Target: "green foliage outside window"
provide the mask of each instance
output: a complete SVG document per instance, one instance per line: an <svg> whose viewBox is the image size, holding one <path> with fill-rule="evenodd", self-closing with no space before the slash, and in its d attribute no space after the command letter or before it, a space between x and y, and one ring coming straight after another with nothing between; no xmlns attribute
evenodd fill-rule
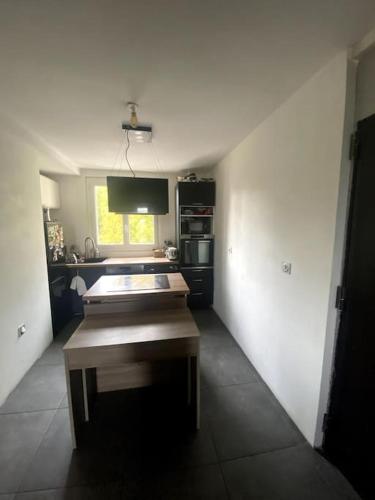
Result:
<svg viewBox="0 0 375 500"><path fill-rule="evenodd" d="M125 215L113 213L108 211L108 196L107 185L95 186L95 201L96 211L97 233L97 243L100 245L120 245L124 244L124 217L128 218L129 243L133 245L139 244L144 245L150 244L151 245L155 243L155 229L154 216L145 214L135 215Z"/></svg>
<svg viewBox="0 0 375 500"><path fill-rule="evenodd" d="M129 244L154 244L155 240L154 229L154 215L128 215L129 231Z"/></svg>
<svg viewBox="0 0 375 500"><path fill-rule="evenodd" d="M98 245L124 244L124 238L123 215L114 213L108 211L108 197L107 186L103 185L101 186L95 186L95 201L96 209L97 233Z"/></svg>

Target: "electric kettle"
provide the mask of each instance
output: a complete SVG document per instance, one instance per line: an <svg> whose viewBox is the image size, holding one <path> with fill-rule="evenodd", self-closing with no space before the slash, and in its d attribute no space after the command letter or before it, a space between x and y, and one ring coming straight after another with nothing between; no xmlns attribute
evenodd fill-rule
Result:
<svg viewBox="0 0 375 500"><path fill-rule="evenodd" d="M165 253L166 257L171 260L176 260L178 255L177 248L169 246L166 250Z"/></svg>

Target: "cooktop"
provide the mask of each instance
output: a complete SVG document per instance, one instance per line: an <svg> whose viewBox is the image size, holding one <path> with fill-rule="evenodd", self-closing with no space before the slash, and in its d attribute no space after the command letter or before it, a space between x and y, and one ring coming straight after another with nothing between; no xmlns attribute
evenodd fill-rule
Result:
<svg viewBox="0 0 375 500"><path fill-rule="evenodd" d="M160 274L158 275L134 275L118 276L111 284L111 289L107 292L133 291L140 290L165 289L169 289L170 286L167 274Z"/></svg>

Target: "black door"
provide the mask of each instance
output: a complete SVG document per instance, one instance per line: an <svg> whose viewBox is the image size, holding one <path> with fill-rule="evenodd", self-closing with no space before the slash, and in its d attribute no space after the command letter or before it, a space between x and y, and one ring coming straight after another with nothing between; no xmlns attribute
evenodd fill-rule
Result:
<svg viewBox="0 0 375 500"><path fill-rule="evenodd" d="M375 115L358 123L358 146L354 170L343 285L345 293L345 297L338 335L331 397L323 448L328 458L341 469L364 499L375 499L375 482L374 477L375 455L375 290Z"/></svg>

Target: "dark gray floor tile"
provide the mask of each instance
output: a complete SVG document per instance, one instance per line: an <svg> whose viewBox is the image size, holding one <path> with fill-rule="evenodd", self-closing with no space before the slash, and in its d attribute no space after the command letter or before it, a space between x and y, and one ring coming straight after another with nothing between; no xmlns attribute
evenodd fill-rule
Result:
<svg viewBox="0 0 375 500"><path fill-rule="evenodd" d="M237 347L237 344L225 326L214 312L213 310L193 310L193 315L201 334L200 341L200 345L201 349L228 349L233 347Z"/></svg>
<svg viewBox="0 0 375 500"><path fill-rule="evenodd" d="M255 370L241 350L237 347L233 347L225 350L219 349L203 349L201 352L200 364L201 382L202 387L207 386L222 386L247 383L252 382L257 382L257 376Z"/></svg>
<svg viewBox="0 0 375 500"><path fill-rule="evenodd" d="M304 441L303 437L281 407L270 399L267 393L260 384L253 383L244 385L217 388L202 392L202 406L204 410L204 420L208 420L211 428L212 434L219 460L226 460L265 452L295 445Z"/></svg>
<svg viewBox="0 0 375 500"><path fill-rule="evenodd" d="M217 463L217 457L210 432L207 428L203 427L199 431L193 430L188 430L185 425L177 426L173 428L158 428L152 427L148 433L142 438L142 450L143 462L147 467L151 467L172 469Z"/></svg>
<svg viewBox="0 0 375 500"><path fill-rule="evenodd" d="M317 470L317 454L309 445L305 444L296 447L223 463L222 466L225 480L231 499L274 500L323 500L356 499L356 496L342 496L322 480Z"/></svg>
<svg viewBox="0 0 375 500"><path fill-rule="evenodd" d="M249 383L230 386L216 387L206 387L201 389L201 410L209 419L230 418L234 417L239 419L246 418L250 414L256 412L262 417L263 413L266 417L268 413L272 409L286 416L286 412L274 397L271 398L268 392L261 383Z"/></svg>
<svg viewBox="0 0 375 500"><path fill-rule="evenodd" d="M6 415L0 415L0 493L14 492L18 490L18 486L30 463L54 415L55 411L44 411L40 412L22 413Z"/></svg>
<svg viewBox="0 0 375 500"><path fill-rule="evenodd" d="M58 334L54 339L54 343L57 344L64 345L75 331L77 329L83 318L79 316L73 318Z"/></svg>
<svg viewBox="0 0 375 500"><path fill-rule="evenodd" d="M234 418L218 419L211 423L213 440L220 460L224 460L253 455L296 445L304 441L304 439L289 420L279 413L271 409L261 415L258 413L249 414L244 418Z"/></svg>
<svg viewBox="0 0 375 500"><path fill-rule="evenodd" d="M123 496L124 489L123 484L120 482L112 483L98 484L91 486L84 486L34 491L18 493L15 498L15 500L117 500L125 497Z"/></svg>
<svg viewBox="0 0 375 500"><path fill-rule="evenodd" d="M59 407L60 409L63 408L68 408L69 404L68 406L68 397L66 393L62 400Z"/></svg>
<svg viewBox="0 0 375 500"><path fill-rule="evenodd" d="M61 343L53 342L45 351L36 363L36 365L64 365L64 356L62 348L63 346Z"/></svg>
<svg viewBox="0 0 375 500"><path fill-rule="evenodd" d="M14 500L15 498L15 494L0 494L0 500Z"/></svg>
<svg viewBox="0 0 375 500"><path fill-rule="evenodd" d="M20 488L21 491L27 490L48 489L57 488L85 483L85 471L83 462L81 469L79 461L79 454L73 451L70 433L68 410L58 410L34 458L32 463L25 476Z"/></svg>
<svg viewBox="0 0 375 500"><path fill-rule="evenodd" d="M208 309L194 309L191 311L194 318L198 326L210 328L219 327L226 329L225 325L223 323L219 317L212 308Z"/></svg>
<svg viewBox="0 0 375 500"><path fill-rule="evenodd" d="M18 412L34 411L58 408L66 392L65 368L61 365L43 365L45 366L34 365L27 373L0 409L0 414Z"/></svg>
<svg viewBox="0 0 375 500"><path fill-rule="evenodd" d="M150 495L140 496L139 498L151 499L156 498L166 500L226 500L227 498L225 487L221 472L218 465L211 465L197 468L181 470L177 472L169 473L166 471L155 483L154 490Z"/></svg>
<svg viewBox="0 0 375 500"><path fill-rule="evenodd" d="M51 489L113 481L123 477L125 470L131 473L131 460L136 461L136 450L134 441L126 441L127 437L122 430L114 425L100 425L96 428L88 426L91 432L86 442L84 432L83 440L78 450L73 450L71 441L69 415L67 409L59 409L56 414L36 453L20 487L20 491L26 491L40 489Z"/></svg>
<svg viewBox="0 0 375 500"><path fill-rule="evenodd" d="M236 342L230 334L226 331L219 328L205 329L199 326L200 334L200 344L201 350L208 349L229 349L237 346Z"/></svg>
<svg viewBox="0 0 375 500"><path fill-rule="evenodd" d="M231 499L292 500L359 499L341 474L310 448L301 435L267 387L259 377L213 310L192 312L201 331L201 361L202 389L201 393L202 427L198 433L187 426L186 400L180 389L152 388L98 395L90 423L85 425L79 450L72 451L62 351L62 347L82 320L76 318L63 330L1 408L0 413L28 409L32 413L0 415L0 492L14 492L19 487L18 499L42 500L124 498L128 500L225 499L227 495L218 461L221 460ZM55 411L33 412L39 408L60 408Z"/></svg>
<svg viewBox="0 0 375 500"><path fill-rule="evenodd" d="M185 399L178 399L172 387L155 387L140 390L127 391L103 394L98 398L95 410L95 418L98 432L104 428L110 428L114 431L113 439L124 438L125 448L129 449L128 437L124 435L124 425L132 425L132 440L139 453L139 458L142 466L153 469L178 468L217 463L217 457L210 432L203 425L199 432L194 429L187 410ZM121 429L116 437L116 428ZM129 451L133 452L132 443Z"/></svg>

